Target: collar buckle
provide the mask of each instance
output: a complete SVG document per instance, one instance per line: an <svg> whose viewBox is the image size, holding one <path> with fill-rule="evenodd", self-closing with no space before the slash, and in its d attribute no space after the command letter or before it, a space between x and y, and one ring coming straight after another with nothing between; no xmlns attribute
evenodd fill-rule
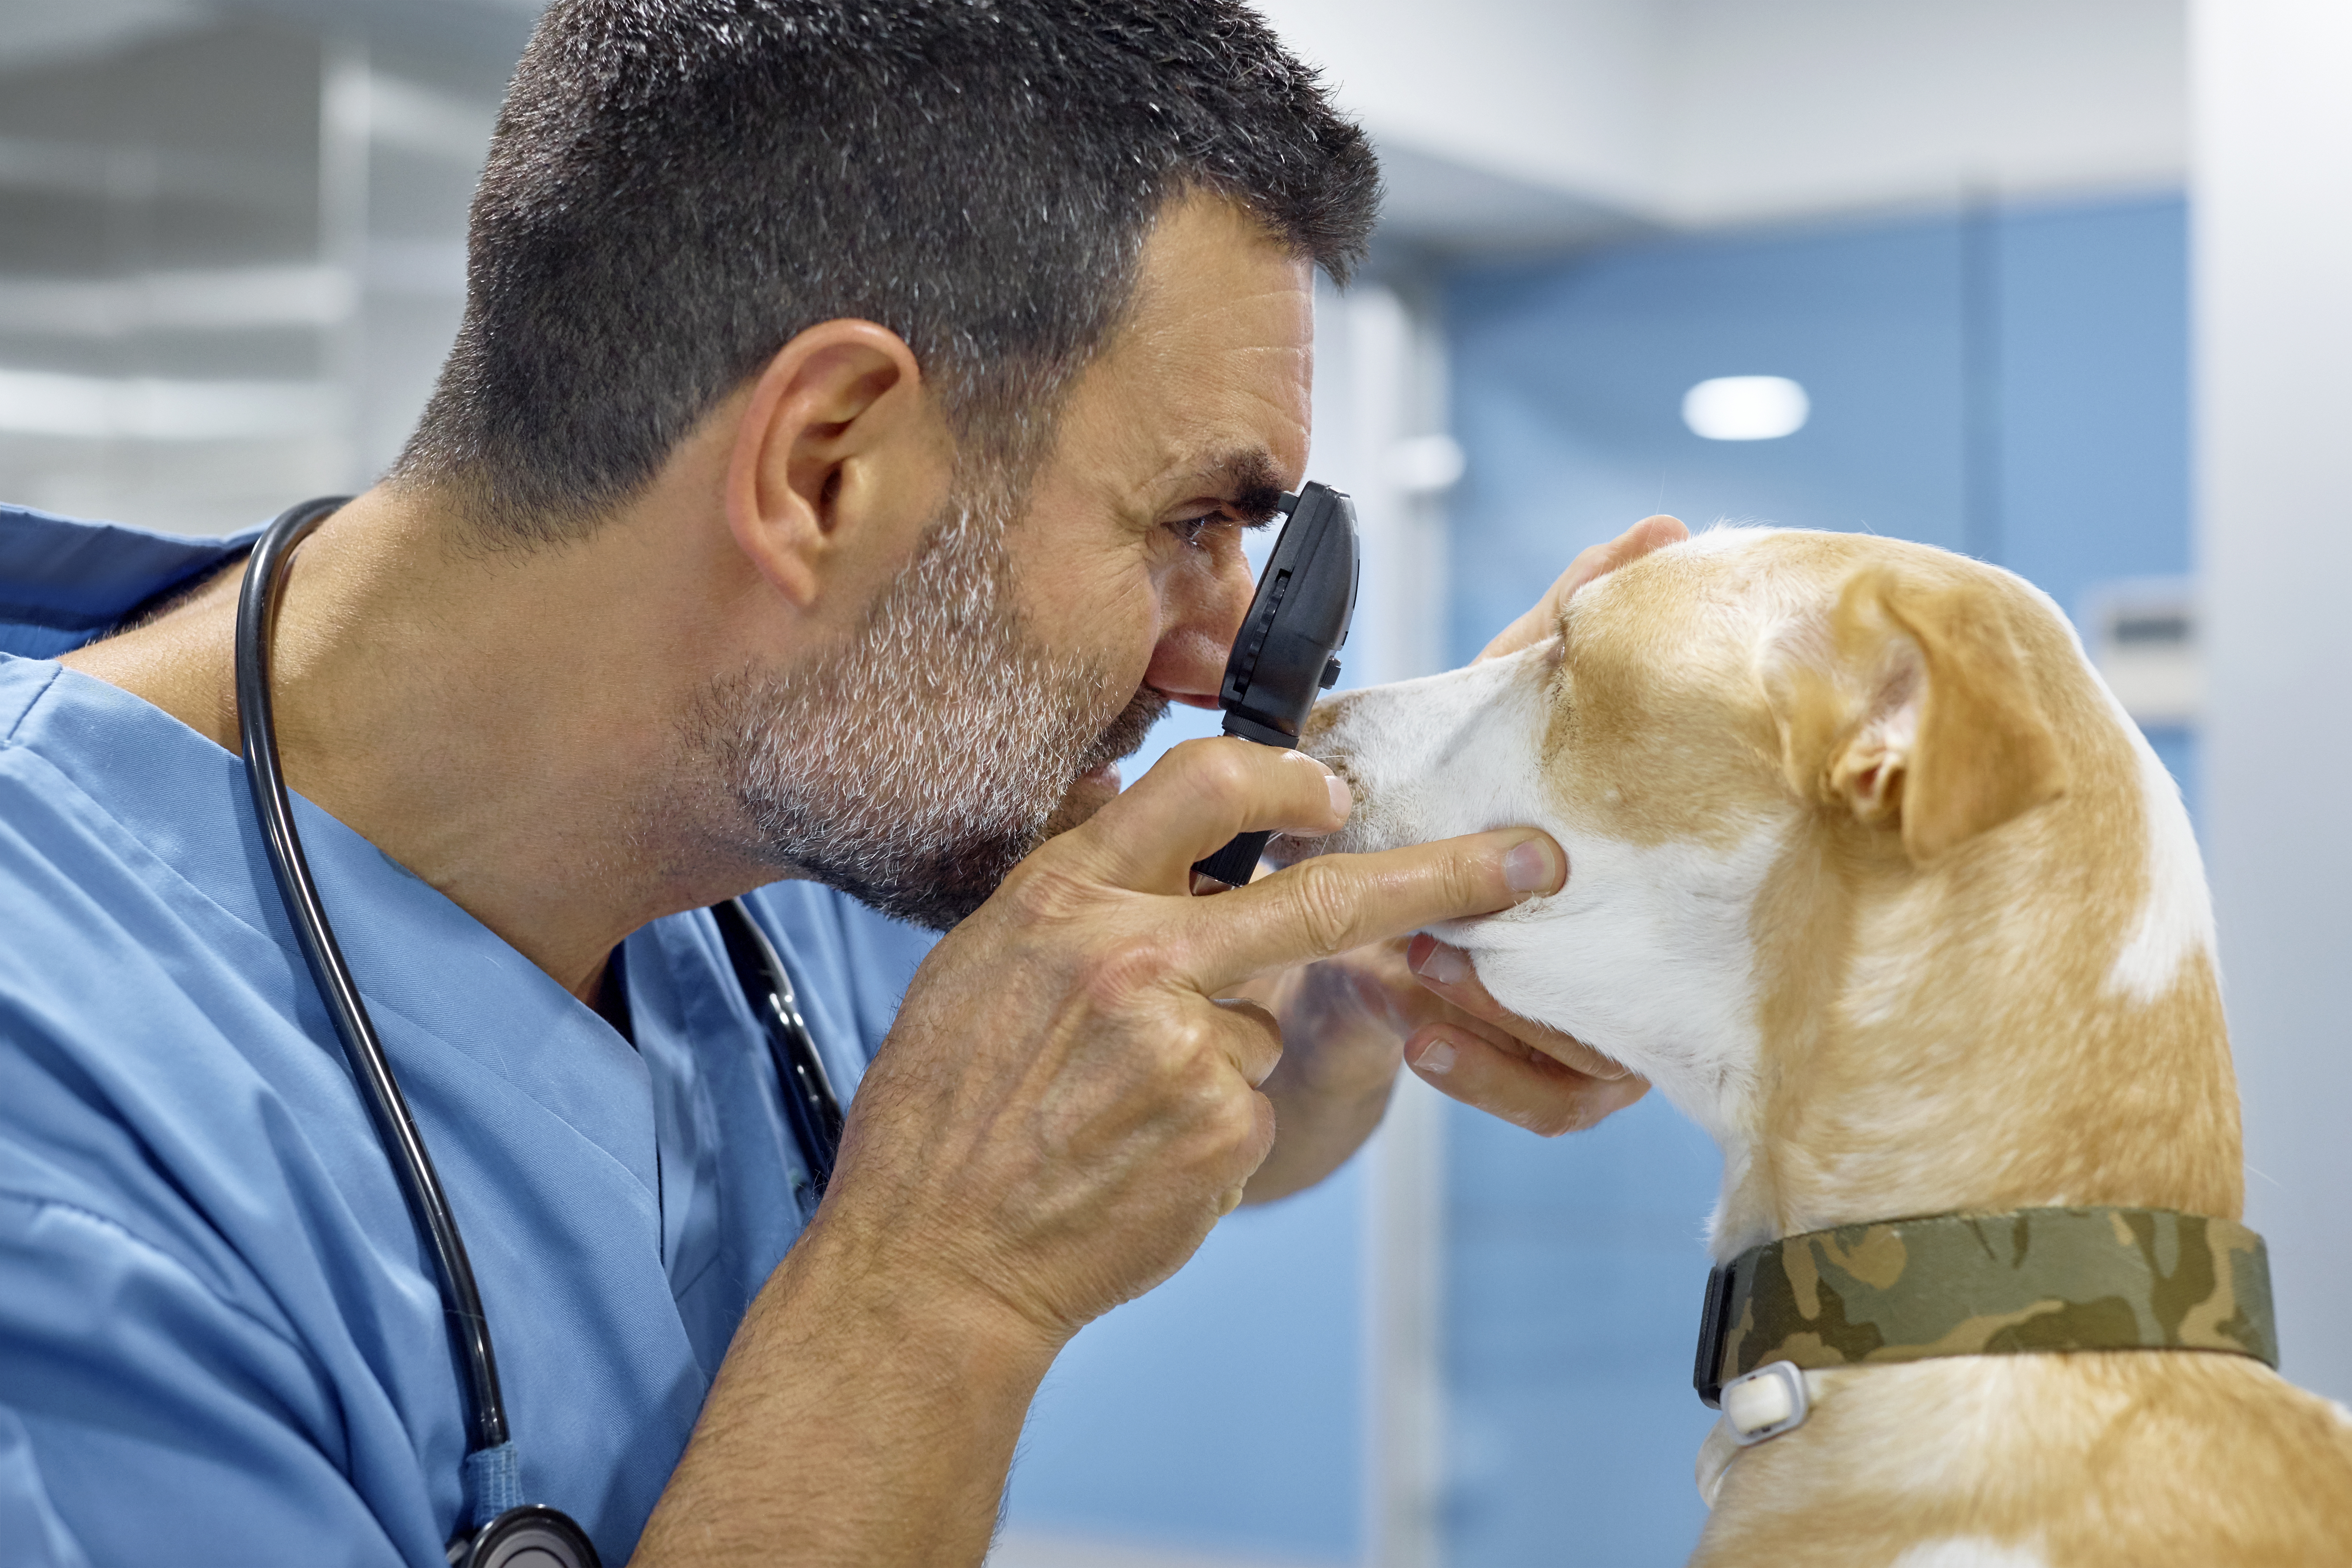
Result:
<svg viewBox="0 0 2352 1568"><path fill-rule="evenodd" d="M1731 1280L1737 1261L1712 1268L1707 1280L1697 1342L1693 1383L1700 1401L1710 1409L1719 1407L1723 1383L1721 1370L1732 1298Z"/></svg>

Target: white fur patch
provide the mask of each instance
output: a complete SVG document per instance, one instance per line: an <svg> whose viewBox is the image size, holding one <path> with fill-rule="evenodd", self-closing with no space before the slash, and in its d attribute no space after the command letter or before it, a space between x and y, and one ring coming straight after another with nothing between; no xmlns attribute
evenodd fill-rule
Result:
<svg viewBox="0 0 2352 1568"><path fill-rule="evenodd" d="M1747 1142L1759 1050L1752 921L1755 900L1782 843L1778 825L1764 825L1727 853L1685 844L1638 847L1583 834L1547 811L1529 817L1568 848L1572 870L1567 888L1552 898L1444 932L1475 956L1480 977L1496 998L1515 1011L1573 1036L1640 1072L1725 1146L1728 1159Z"/></svg>
<svg viewBox="0 0 2352 1568"><path fill-rule="evenodd" d="M1948 1537L1916 1545L1895 1559L1889 1568L2048 1568L2047 1561L2038 1550L2005 1545L1985 1537Z"/></svg>
<svg viewBox="0 0 2352 1568"><path fill-rule="evenodd" d="M1503 1005L1581 1040L1642 1073L1736 1155L1745 1140L1759 1045L1750 916L1761 886L1783 843L1786 823L1761 820L1729 851L1680 842L1642 847L1601 837L1567 819L1545 768L1542 742L1553 645L1447 674L1350 694L1314 750L1343 763L1363 804L1331 848L1370 850L1524 823L1544 828L1567 850L1571 872L1562 892L1493 917L1443 928L1440 934L1473 954L1481 981Z"/></svg>
<svg viewBox="0 0 2352 1568"><path fill-rule="evenodd" d="M1696 554L1711 554L1733 552L1787 531L1772 525L1746 524L1719 521L1678 545L1671 547L1680 553Z"/></svg>
<svg viewBox="0 0 2352 1568"><path fill-rule="evenodd" d="M2109 986L2145 1005L2168 992L2183 962L2197 953L2212 954L2215 943L2214 919L2200 852L2176 784L2135 724L2130 731L2140 768L2143 801L2148 828L2147 864L2148 887L2140 913L2109 974Z"/></svg>
<svg viewBox="0 0 2352 1568"><path fill-rule="evenodd" d="M2138 770L2146 843L2147 886L2139 913L2108 974L2108 986L2145 1006L2169 992L2183 963L2199 952L2212 958L2216 948L2214 916L2200 850L2178 785L2144 735L2084 655L2083 659L2133 748Z"/></svg>
<svg viewBox="0 0 2352 1568"><path fill-rule="evenodd" d="M1730 1465L1741 1451L1727 1422L1719 1418L1704 1441L1695 1462L1695 1480L1704 1504L1711 1510L1715 1507Z"/></svg>

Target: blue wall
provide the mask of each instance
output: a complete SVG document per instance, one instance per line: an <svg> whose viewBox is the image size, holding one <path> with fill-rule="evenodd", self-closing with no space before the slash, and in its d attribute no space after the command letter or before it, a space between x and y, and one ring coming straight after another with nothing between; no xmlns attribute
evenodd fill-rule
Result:
<svg viewBox="0 0 2352 1568"><path fill-rule="evenodd" d="M1471 461L1453 503L1457 554L1453 618L1455 650L1465 658L1548 584L1568 553L1654 511L1672 511L1698 526L1722 519L1883 532L1982 554L2029 575L2072 611L2094 582L2188 571L2186 238L2183 204L2171 199L1759 236L1624 246L1567 265L1467 272L1449 290L1456 429ZM1775 442L1713 442L1690 434L1678 416L1682 393L1699 379L1743 373L1790 375L1809 388L1814 411L1804 430Z"/></svg>
<svg viewBox="0 0 2352 1568"><path fill-rule="evenodd" d="M2095 208L2034 211L1999 222L1998 374L2000 517L1995 559L2040 584L2072 612L2093 584L2121 577L2182 574L2189 572L2187 216L2181 202L2171 200Z"/></svg>
<svg viewBox="0 0 2352 1568"><path fill-rule="evenodd" d="M1021 1528L1286 1563L1353 1564L1362 1559L1361 1166L1353 1163L1316 1189L1269 1207L1240 1210L1222 1222L1193 1261L1169 1282L1083 1331L1052 1372L1027 1426L1009 1491L1008 1522Z"/></svg>
<svg viewBox="0 0 2352 1568"><path fill-rule="evenodd" d="M1875 531L1974 552L2023 573L2073 612L2099 581L2188 572L2186 213L2174 198L1627 245L1564 264L1466 272L1448 290L1456 432L1469 464L1454 502L1452 651L1465 660L1539 593L1574 552L1649 513ZM1699 1233L1720 1169L1710 1142L1662 1103L1645 1102L1590 1134L1551 1144L1458 1108L1448 1121L1449 1562L1456 1568L1591 1563L1625 1568L1682 1562L1703 1520L1690 1473L1710 1416L1689 1392L1691 1350L1706 1266ZM1802 431L1775 442L1710 443L1681 425L1681 395L1697 380L1746 374L1790 375L1809 388L1814 412ZM2152 736L2178 775L2194 768L2190 735Z"/></svg>
<svg viewBox="0 0 2352 1568"><path fill-rule="evenodd" d="M1680 1563L1705 1517L1690 1477L1697 1447L1715 1420L1688 1390L1695 1331L1706 1268L1701 1224L1715 1198L1720 1164L1710 1140L1654 1096L1582 1135L1548 1142L1458 1107L1449 1108L1444 1312L1448 1478L1444 1535L1452 1566Z"/></svg>

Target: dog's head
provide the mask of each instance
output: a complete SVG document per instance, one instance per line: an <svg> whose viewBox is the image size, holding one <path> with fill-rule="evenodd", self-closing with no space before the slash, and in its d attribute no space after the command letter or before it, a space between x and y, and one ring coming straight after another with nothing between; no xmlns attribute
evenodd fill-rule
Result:
<svg viewBox="0 0 2352 1568"><path fill-rule="evenodd" d="M1803 1077L1822 1106L1837 1101L1822 1075L1872 1075L1988 1070L1970 1048L1990 1029L2047 1029L2049 1010L2152 1002L2210 948L2210 916L2193 841L2169 778L2088 665L2072 631L2048 598L2008 573L1925 546L1864 536L1729 528L1658 552L1584 587L1547 644L1448 675L1347 695L1318 707L1304 744L1352 782L1356 814L1322 852L1373 849L1514 824L1541 826L1568 851L1571 875L1560 894L1437 933L1466 949L1496 999L1640 1070L1719 1140L1735 1168L1752 1155L1769 1119L1806 1113L1775 1098Z"/></svg>

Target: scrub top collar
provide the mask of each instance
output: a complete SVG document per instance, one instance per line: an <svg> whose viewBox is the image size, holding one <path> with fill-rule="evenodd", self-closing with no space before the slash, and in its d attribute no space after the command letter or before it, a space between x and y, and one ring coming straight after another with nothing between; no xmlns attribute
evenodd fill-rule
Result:
<svg viewBox="0 0 2352 1568"><path fill-rule="evenodd" d="M414 1563L435 1560L457 1510L462 1396L414 1232L276 897L237 757L138 698L49 661L235 559L254 534L201 541L0 507L0 927L1 1019L0 1130L0 1494L42 1492L48 1524L103 1556L167 1555L210 1563L260 1520L346 1542L341 1560L381 1562L352 1531L363 1517ZM745 1307L806 1222L809 1192L763 1041L705 910L656 920L624 944L636 1047L471 916L342 824L298 795L293 805L324 899L465 1226L492 1316L530 1488L589 1524L610 1560L625 1560ZM927 941L804 882L761 889L746 900L778 944L836 1083L855 1086ZM184 1530L154 1537L84 1474L142 1473L155 1507L187 1521L221 1514L218 1545L188 1554ZM194 1313L165 1333L131 1312L83 1307L97 1280L132 1280ZM278 1468L241 1472L228 1493L184 1435L234 1429ZM145 1415L131 1425L86 1419L93 1400L136 1395ZM254 1492L270 1473L308 1479Z"/></svg>
<svg viewBox="0 0 2352 1568"><path fill-rule="evenodd" d="M601 1017L461 908L338 819L295 794L296 822L346 952L373 1007L390 1010L525 1090L656 1191L654 1153L621 1107L644 1101L646 1072L636 1052ZM59 668L51 678L70 689L72 700L19 715L0 707L0 724L79 780L135 839L173 844L171 870L247 924L264 930L290 954L300 952L273 885L255 883L250 868L268 865L247 798L242 760L147 702L107 683ZM123 526L21 511L0 519L0 583L13 603L0 605L0 647L68 639L77 647L138 609L191 585L248 551L257 529L224 539L181 538ZM197 837L184 829L192 793L211 796L220 832ZM494 995L523 1010L496 1033L480 1028L480 1007Z"/></svg>
<svg viewBox="0 0 2352 1568"><path fill-rule="evenodd" d="M179 591L248 551L262 531L259 525L223 537L180 536L119 523L89 521L32 509L0 505L0 651L35 658L53 658L117 626L138 608Z"/></svg>

